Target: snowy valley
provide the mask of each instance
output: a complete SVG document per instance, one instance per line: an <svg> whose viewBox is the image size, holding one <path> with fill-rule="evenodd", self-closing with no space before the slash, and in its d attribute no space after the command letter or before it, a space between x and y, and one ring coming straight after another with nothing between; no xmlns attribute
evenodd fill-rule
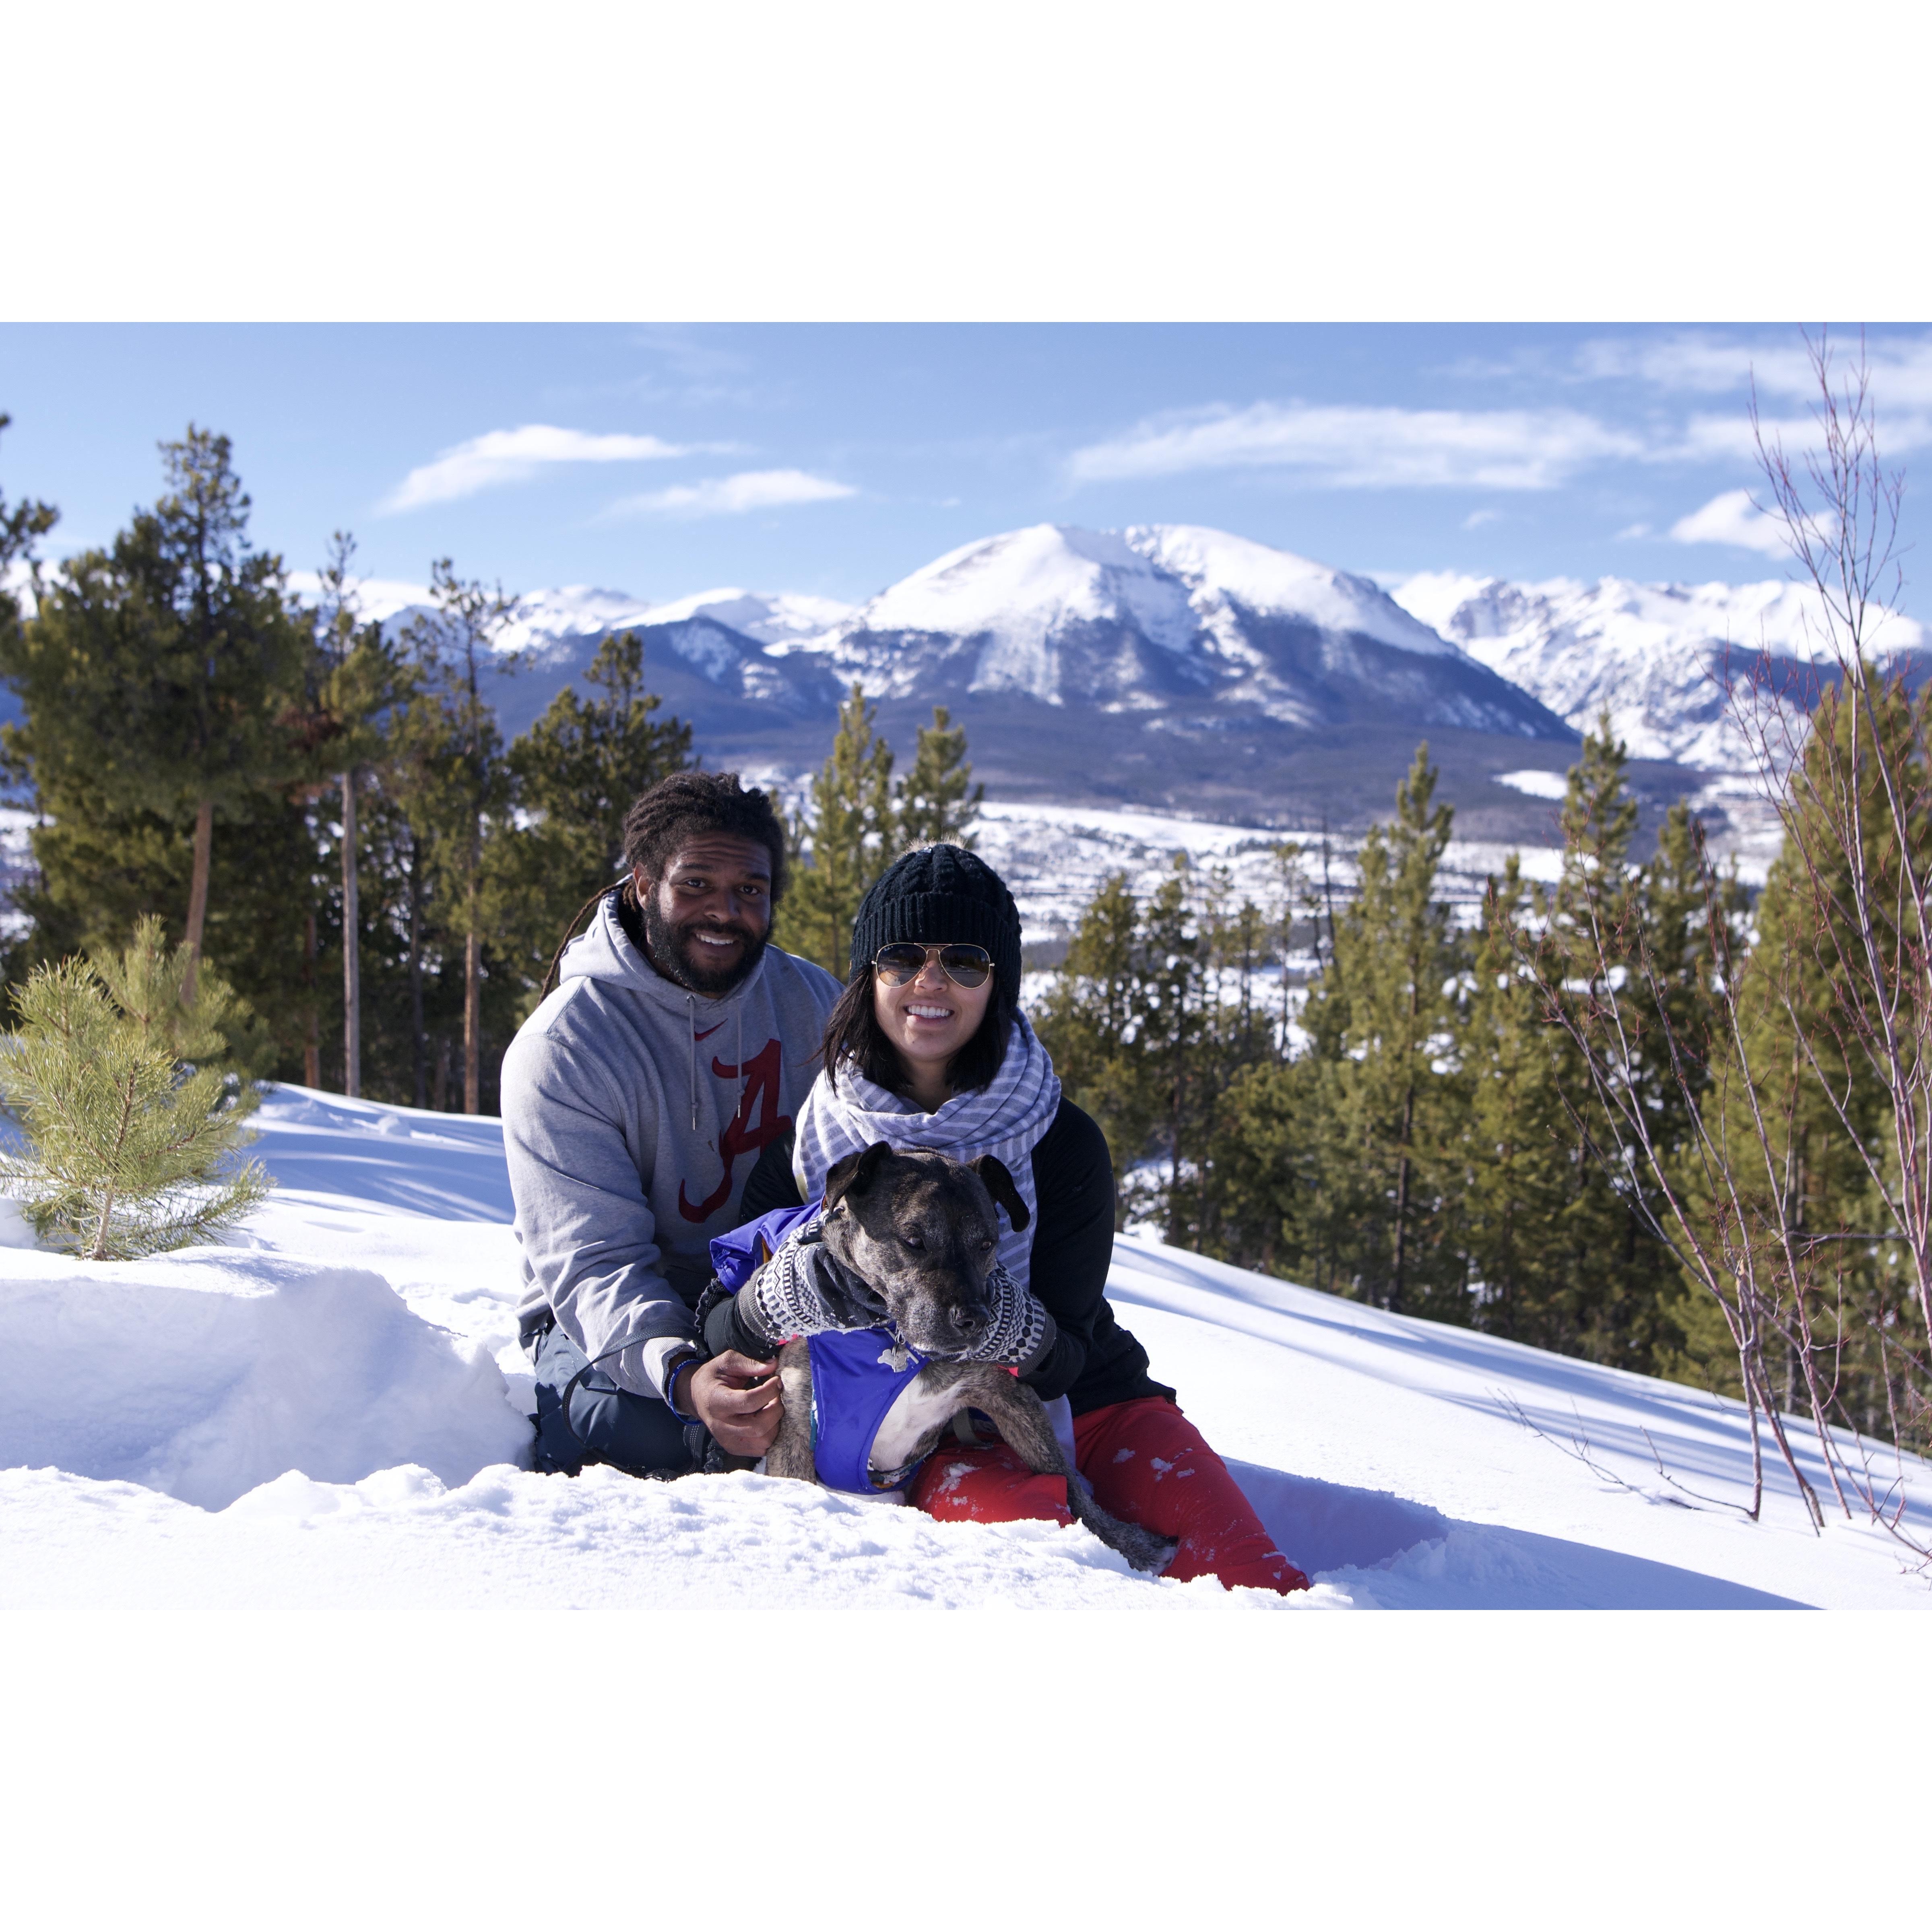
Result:
<svg viewBox="0 0 1932 1932"><path fill-rule="evenodd" d="M1078 1528L939 1524L914 1511L748 1475L646 1484L596 1469L574 1480L527 1470L529 1379L514 1339L516 1250L499 1124L278 1087L261 1109L260 1152L280 1184L266 1208L228 1243L127 1264L94 1264L36 1250L16 1215L0 1223L0 1346L9 1392L0 1412L0 1607L68 1612L110 1601L172 1610L1019 1606L1274 1614L1381 1607L1932 1607L1932 1592L1881 1529L1834 1514L1815 1536L1786 1478L1770 1464L1763 1520L1748 1522L1749 1444L1741 1408L1684 1388L1372 1310L1127 1236L1117 1240L1108 1294L1316 1590L1296 1599L1142 1579ZM1912 1462L1899 1478L1916 1518L1932 1508L1928 1471Z"/></svg>

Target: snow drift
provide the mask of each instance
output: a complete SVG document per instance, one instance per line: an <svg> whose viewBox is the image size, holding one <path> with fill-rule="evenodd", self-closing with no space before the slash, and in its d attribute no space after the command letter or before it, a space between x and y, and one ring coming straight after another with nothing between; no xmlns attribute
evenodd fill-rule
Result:
<svg viewBox="0 0 1932 1932"><path fill-rule="evenodd" d="M464 1483L487 1465L526 1459L530 1425L511 1405L504 1377L485 1349L464 1342L414 1315L381 1276L368 1269L218 1249L194 1250L140 1263L94 1264L32 1252L8 1254L0 1285L0 1465L50 1465L95 1480L127 1480L212 1510L292 1470L321 1482L350 1483L401 1463L420 1463L446 1484Z"/></svg>

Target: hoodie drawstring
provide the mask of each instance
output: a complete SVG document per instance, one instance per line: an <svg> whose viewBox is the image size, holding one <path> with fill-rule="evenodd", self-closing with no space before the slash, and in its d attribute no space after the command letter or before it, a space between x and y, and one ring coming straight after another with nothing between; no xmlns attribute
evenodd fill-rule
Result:
<svg viewBox="0 0 1932 1932"><path fill-rule="evenodd" d="M688 1072L692 1131L695 1134L699 1127L698 1033L695 1023L695 996L687 992L686 1001L689 1045ZM748 1083L743 1054L743 1004L741 1000L735 1006L738 1106L741 1109Z"/></svg>

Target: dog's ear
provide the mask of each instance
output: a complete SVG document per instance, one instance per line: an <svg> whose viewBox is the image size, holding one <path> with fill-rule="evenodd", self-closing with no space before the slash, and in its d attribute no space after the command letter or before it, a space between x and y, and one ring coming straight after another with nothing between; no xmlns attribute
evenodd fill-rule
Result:
<svg viewBox="0 0 1932 1932"><path fill-rule="evenodd" d="M996 1157L986 1154L970 1162L971 1170L980 1178L996 1204L1006 1208L1012 1228L1017 1232L1026 1228L1031 1217L1008 1168Z"/></svg>
<svg viewBox="0 0 1932 1932"><path fill-rule="evenodd" d="M827 1172L824 1196L824 1212L829 1215L841 1199L849 1195L862 1195L867 1191L881 1162L891 1151L890 1142L881 1141L871 1144L861 1152L842 1157Z"/></svg>

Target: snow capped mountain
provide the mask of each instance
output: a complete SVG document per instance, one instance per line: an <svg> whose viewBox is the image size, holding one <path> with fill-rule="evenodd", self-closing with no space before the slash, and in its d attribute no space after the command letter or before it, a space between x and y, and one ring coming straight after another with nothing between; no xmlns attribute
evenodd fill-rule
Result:
<svg viewBox="0 0 1932 1932"><path fill-rule="evenodd" d="M1590 728L1604 709L1633 755L1726 772L1749 768L1754 761L1726 697L1726 683L1756 673L1761 655L1772 661L1760 688L1772 702L1801 706L1816 682L1809 668L1828 656L1816 594L1792 582L1649 585L1611 577L1591 584L1563 578L1532 585L1450 573L1424 573L1394 586L1394 601L1491 669L1538 699L1580 730ZM1924 649L1924 629L1912 620L1892 613L1875 635L1879 654L1889 658Z"/></svg>
<svg viewBox="0 0 1932 1932"><path fill-rule="evenodd" d="M783 660L788 642L821 635L852 608L832 598L795 593L763 595L731 587L701 592L664 604L624 591L579 585L540 590L518 597L515 616L495 640L504 658L520 660L494 694L501 727L512 736L528 726L562 685L582 675L602 638L626 629L642 633L647 651L646 682L677 715L742 724L761 715L779 723L828 713L836 704L836 688L822 668L808 658L789 665ZM427 586L372 578L356 585L358 613L380 620L392 637L433 608ZM292 587L314 602L320 588L312 574L291 578Z"/></svg>
<svg viewBox="0 0 1932 1932"><path fill-rule="evenodd" d="M628 592L585 586L568 586L532 592L518 598L517 616L497 640L503 651L529 651L544 656L578 640L596 638L644 622L649 606Z"/></svg>
<svg viewBox="0 0 1932 1932"><path fill-rule="evenodd" d="M1164 728L1222 728L1241 717L1300 728L1342 722L1365 706L1430 723L1536 736L1562 736L1543 709L1478 668L1370 581L1225 532L1189 526L1138 526L1116 533L1042 524L982 539L947 554L865 603L825 638L799 647L823 652L840 674L892 698L926 692L956 704L970 694L1018 694L1052 707L1090 706L1104 713L1144 713Z"/></svg>
<svg viewBox="0 0 1932 1932"><path fill-rule="evenodd" d="M970 656L970 688L1021 690L1048 704L1064 703L1063 670L1075 641L1092 630L1126 634L1178 658L1186 655L1198 629L1183 586L1154 568L1118 535L1041 525L975 542L945 555L873 598L842 626L840 657L877 662L888 674L895 694L908 688L934 654L872 646L871 639L933 638L952 640L940 661Z"/></svg>
<svg viewBox="0 0 1932 1932"><path fill-rule="evenodd" d="M1210 528L1184 525L1132 526L1124 536L1132 550L1188 586L1190 603L1204 627L1230 644L1239 612L1300 618L1328 632L1362 635L1398 649L1430 656L1442 653L1445 643L1432 627L1416 620L1370 579L1338 571L1279 549Z"/></svg>
<svg viewBox="0 0 1932 1932"><path fill-rule="evenodd" d="M1724 680L1750 674L1799 735L1822 644L1815 596L1790 583L1652 584L1617 578L1522 584L1475 574L1423 573L1382 589L1368 579L1226 532L1190 525L1140 525L1110 532L1042 524L964 544L852 608L824 597L718 587L665 602L582 585L531 594L503 642L526 653L524 672L504 682L499 705L507 731L521 730L614 628L643 633L650 686L695 728L709 758L795 772L818 763L835 706L855 679L880 706L880 727L901 746L938 702L969 730L976 764L1004 796L1175 809L1264 825L1382 811L1418 738L1429 737L1461 810L1521 814L1558 782L1574 738L1605 710L1634 758L1701 770L1727 784L1754 763L1726 700ZM1928 652L1924 627L1894 614L1877 633L1880 652L1895 663ZM410 586L382 584L380 599L400 623L422 597ZM1479 836L1512 837L1500 819Z"/></svg>
<svg viewBox="0 0 1932 1932"><path fill-rule="evenodd" d="M496 694L502 726L513 736L538 715L562 681L580 676L604 634L634 628L644 637L650 686L722 757L761 754L790 764L794 734L815 764L824 726L855 679L884 707L884 722L901 737L938 702L974 732L987 776L1035 781L1048 770L1114 796L1127 779L1146 802L1175 802L1184 777L1268 791L1268 772L1312 730L1324 734L1324 755L1342 756L1338 733L1352 728L1415 740L1445 728L1562 742L1570 736L1560 719L1430 628L1370 580L1224 532L1190 526L1141 526L1114 532L1042 524L976 541L934 560L854 608L825 597L718 588L662 602L575 585L528 594L500 642L523 663ZM423 602L410 586L387 586L364 606L399 628Z"/></svg>
<svg viewBox="0 0 1932 1932"><path fill-rule="evenodd" d="M758 594L732 587L702 592L668 602L655 603L622 590L574 585L536 590L518 597L516 616L497 641L503 651L548 652L562 644L627 628L680 625L703 617L764 645L778 644L821 634L850 614L853 607L832 598L801 593ZM418 613L433 609L428 586L398 580L370 578L356 584L357 607L360 616L399 627ZM314 572L290 573L290 587L313 604L320 595L320 582Z"/></svg>
<svg viewBox="0 0 1932 1932"><path fill-rule="evenodd" d="M734 588L704 592L650 608L634 621L641 625L673 625L704 616L766 646L783 646L820 636L850 615L854 607L833 598L800 593L758 594Z"/></svg>

